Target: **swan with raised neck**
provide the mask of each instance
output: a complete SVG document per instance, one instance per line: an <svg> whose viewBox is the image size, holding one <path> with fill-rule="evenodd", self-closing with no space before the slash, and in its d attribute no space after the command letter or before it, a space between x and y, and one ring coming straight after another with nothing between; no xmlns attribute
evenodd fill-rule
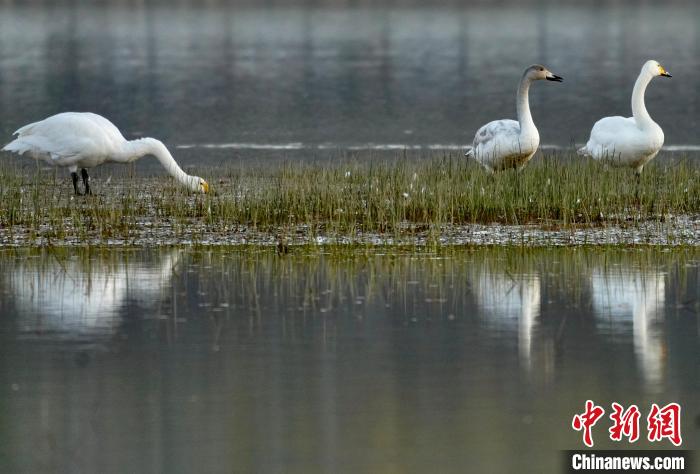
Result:
<svg viewBox="0 0 700 474"><path fill-rule="evenodd" d="M652 119L645 106L645 90L654 77L672 77L658 61L650 60L643 65L634 85L631 100L632 117L615 116L602 118L594 124L588 142L578 150L579 155L610 162L615 165L634 167L637 174L641 173L645 165L657 155L664 143L664 133L660 126Z"/></svg>
<svg viewBox="0 0 700 474"><path fill-rule="evenodd" d="M517 121L508 119L492 121L480 128L475 135L472 148L465 155L472 156L491 172L511 168L522 169L529 161L537 150L539 143L539 134L532 117L529 105L529 89L532 83L537 80L546 80L558 82L562 82L563 78L552 73L544 66L536 64L525 69L519 83L516 97Z"/></svg>

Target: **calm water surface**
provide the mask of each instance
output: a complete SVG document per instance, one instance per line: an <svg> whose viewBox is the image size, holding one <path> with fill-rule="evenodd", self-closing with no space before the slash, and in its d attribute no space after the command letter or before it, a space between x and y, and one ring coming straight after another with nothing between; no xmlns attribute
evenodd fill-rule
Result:
<svg viewBox="0 0 700 474"><path fill-rule="evenodd" d="M305 6L259 8L223 2L180 2L176 5L106 1L96 6L86 2L28 3L4 2L0 7L0 128L6 141L18 126L60 111L89 110L109 116L130 139L144 134L162 138L170 147L196 145L178 150L175 156L189 164L240 156L328 156L333 150L372 145L440 147L470 143L477 128L488 120L515 116L514 94L523 67L539 61L567 79L563 84L537 83L531 92L531 104L543 144L565 146L586 141L593 121L605 115L629 114L631 89L644 60L655 57L673 73L673 79L656 79L647 92L648 110L664 129L667 145L699 145L700 97L696 72L700 69L700 5L694 2L589 2L567 5L554 2L506 3L424 8L395 5L370 7L315 3ZM228 146L223 154L203 145Z"/></svg>
<svg viewBox="0 0 700 474"><path fill-rule="evenodd" d="M645 414L650 403L682 403L684 448L697 449L700 438L700 256L696 250L664 252L657 250L450 250L440 254L373 251L354 255L296 251L282 258L269 251L160 249L125 251L1 251L0 261L0 471L13 472L465 472L552 472L558 470L561 450L581 447L581 436L570 428L571 419L588 397L607 407L613 401L638 404ZM593 431L597 446L610 448L604 425Z"/></svg>

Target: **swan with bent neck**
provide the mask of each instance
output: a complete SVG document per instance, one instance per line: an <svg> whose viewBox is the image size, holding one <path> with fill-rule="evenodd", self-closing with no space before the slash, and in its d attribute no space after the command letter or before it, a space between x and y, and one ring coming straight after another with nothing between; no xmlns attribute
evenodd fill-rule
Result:
<svg viewBox="0 0 700 474"><path fill-rule="evenodd" d="M81 168L82 179L85 189L85 194L91 194L87 169L106 163L130 163L146 155L154 155L172 177L191 191L205 193L209 191L209 184L200 177L187 175L179 166L163 143L153 138L143 138L129 141L125 139L117 127L107 119L94 113L74 112L58 113L40 121L26 125L15 132L17 138L5 146L2 150L13 152L46 162L52 166L67 167L71 172L75 194L79 194L77 169Z"/></svg>
<svg viewBox="0 0 700 474"><path fill-rule="evenodd" d="M525 166L535 153L539 145L539 134L531 115L529 104L529 88L533 81L540 80L562 82L563 78L552 73L545 67L541 65L532 65L525 70L519 84L517 94L517 121L508 119L492 121L480 128L475 135L473 146L465 155L474 158L489 171L493 172L513 168L520 170Z"/></svg>
<svg viewBox="0 0 700 474"><path fill-rule="evenodd" d="M643 66L634 86L631 99L632 117L615 116L602 118L594 124L587 144L578 150L579 155L590 157L594 159L608 161L615 165L633 167L639 177L645 165L657 155L664 143L664 133L660 126L653 121L645 106L644 97L645 91L652 79L658 76L672 77L656 60L649 60Z"/></svg>

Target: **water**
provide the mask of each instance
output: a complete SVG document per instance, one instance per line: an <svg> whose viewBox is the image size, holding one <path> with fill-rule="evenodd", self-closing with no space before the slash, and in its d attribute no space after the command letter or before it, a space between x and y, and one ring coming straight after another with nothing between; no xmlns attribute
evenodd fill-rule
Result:
<svg viewBox="0 0 700 474"><path fill-rule="evenodd" d="M582 446L569 421L589 397L607 408L612 401L639 405L645 415L650 403L682 403L684 448L698 448L700 419L700 259L696 250L452 250L437 254L383 249L351 255L298 250L283 258L266 249L235 250L175 248L85 251L77 248L51 251L0 250L0 472L464 472L555 472L563 450ZM667 147L660 157L698 152L700 105L695 74L700 67L700 6L693 2L591 2L583 5L537 2L468 3L427 8L408 2L310 2L304 5L244 2L105 2L3 2L0 6L0 133L4 142L18 126L65 110L90 110L111 118L129 139L146 135L161 138L185 166L218 165L237 160L334 159L348 152L370 159L384 152L457 153L483 122L515 115L514 94L523 67L539 61L566 78L564 84L538 83L531 90L531 106L544 146L553 149L585 141L593 121L605 115L629 114L629 96L643 61L657 58L675 77L653 81L646 95L649 112L665 130ZM601 425L595 430L596 447L611 448ZM138 166L157 170L155 159Z"/></svg>
<svg viewBox="0 0 700 474"><path fill-rule="evenodd" d="M648 109L665 131L667 145L697 152L700 109L696 73L700 66L700 6L693 2L589 2L584 5L543 2L484 4L480 3L422 8L405 2L377 4L327 2L262 8L243 2L139 2L125 6L122 2L106 1L97 5L69 2L46 6L42 2L4 3L0 6L0 129L5 140L21 125L64 110L89 110L109 116L129 138L145 135L157 136L176 149L176 157L187 164L218 163L242 156L254 159L289 157L305 158L337 156L336 150L399 149L416 146L428 153L440 148L453 152L471 141L477 128L490 120L515 116L514 93L523 68L538 61L566 79L563 84L540 82L531 91L531 106L544 145L565 147L586 141L592 124L603 115L629 115L631 89L644 60L657 58L675 77L655 79L647 93Z"/></svg>
<svg viewBox="0 0 700 474"><path fill-rule="evenodd" d="M297 250L282 258L267 250L201 250L166 248L112 251L69 249L52 251L0 251L0 457L0 471L11 472L463 472L467 465L472 472L558 472L562 450L582 447L580 435L570 428L571 419L589 397L609 409L610 402L639 405L645 417L650 403L682 403L684 449L697 449L700 438L700 257L696 250L489 249L404 252L396 249L349 254ZM595 445L607 449L605 421L594 429Z"/></svg>

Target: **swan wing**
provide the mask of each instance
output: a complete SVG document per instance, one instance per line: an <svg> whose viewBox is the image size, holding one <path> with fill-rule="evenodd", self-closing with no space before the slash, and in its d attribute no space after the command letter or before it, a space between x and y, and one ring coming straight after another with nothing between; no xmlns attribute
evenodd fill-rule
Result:
<svg viewBox="0 0 700 474"><path fill-rule="evenodd" d="M520 133L520 125L516 120L504 119L490 122L480 128L477 132L474 139L472 151L474 158L487 168L491 169L495 169L504 167L502 161L515 154L520 154L520 145L519 141Z"/></svg>
<svg viewBox="0 0 700 474"><path fill-rule="evenodd" d="M517 141L520 133L520 127L518 121L507 119L490 122L480 128L476 134L473 143L473 149L476 151L483 151L491 148L498 143L512 141Z"/></svg>
<svg viewBox="0 0 700 474"><path fill-rule="evenodd" d="M596 159L603 159L617 155L619 155L629 142L640 132L634 119L618 116L614 116L601 119L595 123L592 129L590 137L585 147L579 150L582 155L589 156Z"/></svg>
<svg viewBox="0 0 700 474"><path fill-rule="evenodd" d="M29 153L32 157L49 159L61 165L69 165L74 164L88 157L93 159L106 157L115 150L115 146L125 140L117 128L105 118L96 114L68 112L55 115L43 120L26 125L16 131L17 138L5 146L3 150L16 152L20 154Z"/></svg>
<svg viewBox="0 0 700 474"><path fill-rule="evenodd" d="M634 118L628 117L615 116L603 118L594 124L589 140L585 146L579 150L579 154L599 160L609 160L621 165L625 165L640 168L657 154L661 148L664 140L663 133L659 126L656 130L643 130L639 128Z"/></svg>

